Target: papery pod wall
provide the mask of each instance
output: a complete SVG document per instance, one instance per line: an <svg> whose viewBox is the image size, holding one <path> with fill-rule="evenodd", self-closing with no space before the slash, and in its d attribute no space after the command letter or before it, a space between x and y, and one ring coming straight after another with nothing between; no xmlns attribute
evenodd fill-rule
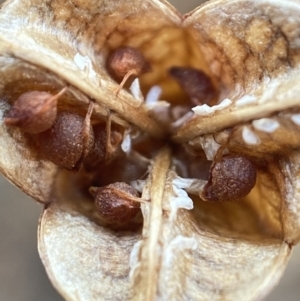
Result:
<svg viewBox="0 0 300 301"><path fill-rule="evenodd" d="M45 205L39 228L39 252L52 283L66 300L261 300L280 279L288 260L292 246L299 241L299 113L298 87L299 29L297 18L300 8L300 1L211 1L183 17L166 1L76 1L70 2L33 0L29 1L8 1L0 10L0 80L2 121L15 99L21 94L32 90L57 92L67 85L68 90L57 104L60 111L70 111L85 117L91 102L95 103L91 119L93 126L109 122L123 135L122 147L111 162L103 165L98 173L91 173L85 166L76 172L63 169L41 157L31 136L1 122L1 150L0 167L3 174L26 193ZM212 203L201 200L197 194L208 180L210 163L216 155L217 148L249 157L257 169L257 182L250 194L238 201ZM123 227L108 225L98 216L87 192L90 185L102 185L124 181L142 190L142 215ZM159 85L163 92L160 98L170 103L170 108L159 102L151 106L135 93L123 89L117 96L115 92L118 85L107 71L106 60L112 51L126 45L139 49L152 66L152 72L140 76L141 90L144 95L155 85ZM194 108L195 116L180 124L171 116L180 105L188 116L194 105L167 73L168 68L179 65L199 68L209 75L218 94L209 107L200 105ZM134 147L128 150L124 144L131 137Z"/></svg>

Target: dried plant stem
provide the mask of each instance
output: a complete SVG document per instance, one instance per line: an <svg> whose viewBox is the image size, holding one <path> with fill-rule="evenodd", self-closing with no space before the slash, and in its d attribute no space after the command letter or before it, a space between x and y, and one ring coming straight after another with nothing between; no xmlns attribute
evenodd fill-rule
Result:
<svg viewBox="0 0 300 301"><path fill-rule="evenodd" d="M151 185L150 194L151 202L144 206L149 206L150 212L148 216L145 216L145 222L144 224L145 228L144 235L145 237L141 252L142 259L138 277L139 281L137 284L136 294L132 300L140 300L147 301L154 300L157 293L158 282L157 282L160 266L160 237L162 230L163 208L162 210L164 189L167 177L167 173L169 169L171 161L171 153L168 148L164 148L155 159L150 176L151 180Z"/></svg>

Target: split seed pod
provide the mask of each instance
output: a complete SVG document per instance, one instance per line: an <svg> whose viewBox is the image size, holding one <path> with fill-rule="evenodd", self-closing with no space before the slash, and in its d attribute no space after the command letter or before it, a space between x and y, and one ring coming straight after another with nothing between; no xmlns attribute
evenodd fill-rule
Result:
<svg viewBox="0 0 300 301"><path fill-rule="evenodd" d="M300 10L299 0L275 1L213 0L183 17L165 1L156 0L110 1L75 1L9 0L0 11L0 116L5 116L9 106L18 95L32 91L45 91L45 85L57 90L68 85L68 97L62 97L59 102L59 112L75 111L84 118L87 114L89 102L95 103L90 126L106 123L110 111L113 126L129 137L136 156L126 155L123 144L113 160L105 165L105 175L101 169L103 165L96 168L96 172L83 168L72 173L41 157L28 135L0 123L0 170L6 177L34 199L46 205L39 226L39 252L51 281L66 300L74 301L119 300L258 300L263 298L279 280L289 259L292 247L300 240L300 172L299 137L300 117L298 84L300 76L299 16ZM167 74L171 66L190 66L205 73L216 86L217 94L213 105L196 105L193 117L170 132L169 119L159 122L147 105L138 103L129 92L116 97L112 78L107 69L107 57L112 49L119 49L132 44L151 62L153 71L140 78L143 92L155 85L162 87L164 100L169 101L170 105L160 102L168 114L173 108L173 103L180 103L188 112L194 97L178 95L178 85ZM187 192L201 176L209 173L208 164L220 147L227 148L228 152L255 162L256 182L252 190L237 202L208 202ZM112 229L99 218L89 194L89 187L104 186L120 181L128 183L142 193L141 198L152 201L141 203L142 226L136 229ZM172 151L176 143L189 146L197 155L183 154L175 157ZM71 168L86 157L87 143L82 144L86 146L67 168ZM201 165L199 174L192 175L184 162ZM151 148L151 158L146 159L137 151ZM110 170L114 166L126 166L126 172L117 168ZM177 166L181 166L180 178L175 172ZM135 172L137 166L143 166L141 174ZM55 152L62 147L62 142L55 146ZM84 135L84 141L89 141L89 135ZM66 158L74 153L66 151Z"/></svg>

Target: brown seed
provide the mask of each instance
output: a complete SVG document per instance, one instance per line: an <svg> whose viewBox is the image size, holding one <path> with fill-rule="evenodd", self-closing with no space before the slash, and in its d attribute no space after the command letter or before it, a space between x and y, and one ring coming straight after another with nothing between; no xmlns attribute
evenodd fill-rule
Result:
<svg viewBox="0 0 300 301"><path fill-rule="evenodd" d="M91 169L96 168L101 164L105 162L109 162L116 154L119 148L122 141L123 136L118 130L112 129L110 131L110 149L108 149L108 144L107 125L103 123L93 126L94 136L94 144L85 158L84 163L87 169Z"/></svg>
<svg viewBox="0 0 300 301"><path fill-rule="evenodd" d="M213 164L210 171L210 176L207 184L206 184L202 193L200 193L200 197L207 201L231 201L239 199L249 194L252 189L255 185L256 181L256 169L254 165L245 157L241 155L225 155L222 159L215 162Z"/></svg>
<svg viewBox="0 0 300 301"><path fill-rule="evenodd" d="M92 187L88 190L95 199L95 205L98 213L105 222L112 224L121 224L126 223L133 219L137 214L140 210L140 204L141 200L139 196L138 192L129 185L123 182L118 182L102 187Z"/></svg>
<svg viewBox="0 0 300 301"><path fill-rule="evenodd" d="M77 114L66 112L60 112L57 116L57 118L54 124L51 128L37 136L37 140L39 153L43 158L50 161L59 166L69 169L77 169L79 168L84 157L93 144L93 131L91 126L86 126L86 118Z"/></svg>
<svg viewBox="0 0 300 301"><path fill-rule="evenodd" d="M121 81L120 85L116 91L116 95L120 91L128 79L131 77L135 78L146 72L149 72L151 69L150 64L146 60L141 52L137 49L127 46L116 49L114 52L112 52L107 61L107 67L108 71L116 80Z"/></svg>
<svg viewBox="0 0 300 301"><path fill-rule="evenodd" d="M169 69L169 73L178 83L181 87L189 96L191 100L195 105L204 104L210 104L215 97L217 92L209 76L208 76L202 71L194 68L188 67L173 67Z"/></svg>
<svg viewBox="0 0 300 301"><path fill-rule="evenodd" d="M5 124L9 126L15 126L20 127L23 132L34 134L39 133L45 131L50 128L53 124L55 120L57 113L57 101L60 96L68 89L65 87L58 93L54 95L46 92L39 91L35 91L27 92L23 94L16 100L14 104L11 108L6 116L5 120Z"/></svg>

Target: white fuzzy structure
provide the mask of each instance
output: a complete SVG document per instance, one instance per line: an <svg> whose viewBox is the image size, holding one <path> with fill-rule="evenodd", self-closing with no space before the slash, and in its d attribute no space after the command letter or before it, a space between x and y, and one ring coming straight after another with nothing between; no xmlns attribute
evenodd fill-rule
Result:
<svg viewBox="0 0 300 301"><path fill-rule="evenodd" d="M180 235L178 235L170 241L164 252L163 258L163 262L162 262L164 266L168 266L172 265L173 260L177 258L177 252L188 250L196 250L198 246L197 240L193 237L187 237Z"/></svg>
<svg viewBox="0 0 300 301"><path fill-rule="evenodd" d="M132 83L129 89L131 92L134 98L140 102L141 105L144 101L144 98L140 87L140 83L138 78L136 78Z"/></svg>
<svg viewBox="0 0 300 301"><path fill-rule="evenodd" d="M219 104L211 107L206 104L197 106L191 109L195 112L196 116L197 115L201 116L210 115L214 113L215 111L224 109L232 104L232 102L230 99L226 98Z"/></svg>
<svg viewBox="0 0 300 301"><path fill-rule="evenodd" d="M252 126L256 129L260 131L268 133L272 133L277 130L280 126L279 122L277 120L269 118L263 118L261 119L260 119L252 121Z"/></svg>
<svg viewBox="0 0 300 301"><path fill-rule="evenodd" d="M189 193L197 195L201 192L204 186L207 182L207 181L199 179L186 178L182 178L178 176L172 181L173 187L174 188L175 187L178 189L184 189Z"/></svg>
<svg viewBox="0 0 300 301"><path fill-rule="evenodd" d="M236 100L235 104L238 108L239 107L255 103L257 100L257 98L253 95L244 95L244 96L237 100Z"/></svg>
<svg viewBox="0 0 300 301"><path fill-rule="evenodd" d="M162 93L162 90L160 86L156 85L151 87L146 96L145 103L147 105L152 105L158 102Z"/></svg>
<svg viewBox="0 0 300 301"><path fill-rule="evenodd" d="M250 145L257 145L261 143L261 141L259 137L250 129L246 126L244 126L242 132L242 137L245 142L246 143Z"/></svg>
<svg viewBox="0 0 300 301"><path fill-rule="evenodd" d="M91 59L87 56L83 56L78 53L77 52L73 59L76 66L82 71L84 71L87 77L94 82L98 81L97 80L97 74L94 70L93 68Z"/></svg>
<svg viewBox="0 0 300 301"><path fill-rule="evenodd" d="M124 137L121 145L121 149L127 154L129 154L131 152L132 144L131 138L129 133L126 133Z"/></svg>
<svg viewBox="0 0 300 301"><path fill-rule="evenodd" d="M132 181L130 182L130 186L139 192L142 193L144 188L146 184L146 180L134 180L136 181Z"/></svg>
<svg viewBox="0 0 300 301"><path fill-rule="evenodd" d="M213 160L213 159L215 156L221 145L217 143L214 139L212 134L208 134L210 135L207 135L200 137L200 142L203 149L205 153L208 160Z"/></svg>
<svg viewBox="0 0 300 301"><path fill-rule="evenodd" d="M170 197L170 218L169 216L170 221L174 220L176 217L178 209L180 209L180 208L189 210L193 209L193 203L192 199L188 196L187 192L182 189L177 187L174 184L173 186L173 190L175 194L175 196Z"/></svg>
<svg viewBox="0 0 300 301"><path fill-rule="evenodd" d="M194 180L195 179L184 178L177 176L172 182L172 184L176 187L180 189L184 189L188 188L193 184Z"/></svg>
<svg viewBox="0 0 300 301"><path fill-rule="evenodd" d="M300 114L295 114L291 116L291 120L297 125L300 126Z"/></svg>

